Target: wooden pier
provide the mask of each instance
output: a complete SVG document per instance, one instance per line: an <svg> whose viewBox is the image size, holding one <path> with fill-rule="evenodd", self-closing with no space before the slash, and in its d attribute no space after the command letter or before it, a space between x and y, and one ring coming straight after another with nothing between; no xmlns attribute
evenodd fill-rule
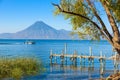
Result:
<svg viewBox="0 0 120 80"><path fill-rule="evenodd" d="M73 54L68 54L67 51L67 44L65 44L65 46L64 50L60 53L59 54L57 53L53 53L52 49L50 52L50 57L49 55L50 60L50 64L55 63L57 63L57 58L60 58L60 61L62 65L67 64L68 60L70 60L71 61L73 65L77 66L77 64L78 66L77 61L80 60L80 64L81 66L85 66L85 59L89 59L88 60L89 67L94 67L94 59L98 59L100 64L101 71L101 75L103 73L106 62L106 60L113 60L114 62L114 67L116 70L117 72L118 70L118 64L119 66L118 62L119 58L116 56L118 56L116 52L115 55L110 57L105 57L107 56L103 55L102 51L100 51L100 56L94 56L92 52L92 48L90 46L89 49L89 55L78 55L76 50L75 52L74 50ZM68 58L70 59L67 59Z"/></svg>

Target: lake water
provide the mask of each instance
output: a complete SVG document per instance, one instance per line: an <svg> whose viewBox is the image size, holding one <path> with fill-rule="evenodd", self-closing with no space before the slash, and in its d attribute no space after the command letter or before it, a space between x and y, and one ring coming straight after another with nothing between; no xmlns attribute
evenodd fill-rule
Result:
<svg viewBox="0 0 120 80"><path fill-rule="evenodd" d="M64 45L66 42L67 46L67 53L72 54L73 54L74 50L76 50L78 55L79 54L89 55L89 48L91 45L92 49L93 55L99 56L100 55L100 51L102 51L105 56L106 54L106 57L110 57L113 54L111 45L106 41L98 41L80 40L32 40L36 42L36 44L32 45L27 45L23 43L27 40L11 40L1 39L0 42L0 56L3 57L17 57L22 56L31 57L35 57L42 60L46 68L46 72L45 72L41 74L36 76L31 76L25 77L21 80L80 80L97 79L101 77L100 73L100 67L99 60L97 59L94 60L94 68L92 68L92 69L88 67L88 62L86 59L85 67L81 67L80 65L80 61L77 62L78 66L75 67L71 65L71 61L69 59L68 65L61 66L60 63L60 59L58 59L58 64L56 65L49 65L50 61L49 60L50 50L52 49L54 53L61 53L64 48ZM102 77L106 77L113 73L114 66L113 65L113 61L109 60L107 60L106 63L105 72L103 76Z"/></svg>

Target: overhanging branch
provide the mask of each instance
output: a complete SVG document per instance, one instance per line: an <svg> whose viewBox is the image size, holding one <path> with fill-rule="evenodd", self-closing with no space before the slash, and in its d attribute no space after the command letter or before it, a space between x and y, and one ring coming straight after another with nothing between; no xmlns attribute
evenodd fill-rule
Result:
<svg viewBox="0 0 120 80"><path fill-rule="evenodd" d="M114 35L114 37L118 43L119 41L120 33L115 21L110 11L110 10L107 5L110 5L108 1L106 0L102 2L101 0L103 6L105 10L109 21L112 28Z"/></svg>
<svg viewBox="0 0 120 80"><path fill-rule="evenodd" d="M89 21L95 26L97 27L97 28L101 33L111 44L112 46L113 44L109 38L108 37L98 25L93 21L87 17L83 15L76 13L68 11L63 10L58 4L56 4L52 3L52 5L56 6L59 10L59 11L64 13L73 15L78 16L85 19Z"/></svg>
<svg viewBox="0 0 120 80"><path fill-rule="evenodd" d="M96 10L90 1L91 0L87 0L87 2L91 9L93 13L99 21L101 24L103 28L103 30L108 37L111 41L112 43L112 37L110 33L108 31L104 23L101 18L98 14Z"/></svg>

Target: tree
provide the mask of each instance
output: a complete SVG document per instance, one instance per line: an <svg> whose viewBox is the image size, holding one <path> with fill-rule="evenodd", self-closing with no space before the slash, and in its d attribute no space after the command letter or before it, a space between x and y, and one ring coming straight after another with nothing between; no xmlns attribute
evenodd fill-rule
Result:
<svg viewBox="0 0 120 80"><path fill-rule="evenodd" d="M120 19L120 13L119 15L120 9L120 0L61 0L60 3L61 4L52 4L56 7L55 12L56 15L62 14L65 18L70 20L73 27L73 32L78 34L80 37L81 38L85 38L89 37L91 39L101 39L101 37L105 38L113 47L118 53L120 56L120 33L119 29ZM102 15L103 13L106 17L107 15L107 19L110 25L111 26L109 26L105 24L105 20L103 19ZM107 29L110 28L112 29L112 33Z"/></svg>

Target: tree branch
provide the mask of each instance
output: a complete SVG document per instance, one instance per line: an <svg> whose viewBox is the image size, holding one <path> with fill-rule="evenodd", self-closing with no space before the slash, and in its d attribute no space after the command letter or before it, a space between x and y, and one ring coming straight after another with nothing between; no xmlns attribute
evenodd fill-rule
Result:
<svg viewBox="0 0 120 80"><path fill-rule="evenodd" d="M58 4L56 4L52 3L52 5L56 6L60 11L61 12L68 14L69 14L73 15L78 16L85 19L89 21L95 26L97 27L97 28L101 33L111 44L112 45L113 45L112 41L108 38L101 28L93 21L87 17L83 15L76 13L68 11L63 10Z"/></svg>
<svg viewBox="0 0 120 80"><path fill-rule="evenodd" d="M118 28L112 15L110 11L110 10L107 5L109 5L109 2L106 0L102 1L104 2L101 1L103 6L104 7L109 21L113 31L114 35L114 37L113 38L117 41L119 42L120 33Z"/></svg>
<svg viewBox="0 0 120 80"><path fill-rule="evenodd" d="M111 41L112 43L112 37L110 33L108 31L104 23L98 14L96 10L90 1L91 0L87 0L88 4L92 10L93 12L93 13L99 21L101 24L103 28L103 30L108 37Z"/></svg>

